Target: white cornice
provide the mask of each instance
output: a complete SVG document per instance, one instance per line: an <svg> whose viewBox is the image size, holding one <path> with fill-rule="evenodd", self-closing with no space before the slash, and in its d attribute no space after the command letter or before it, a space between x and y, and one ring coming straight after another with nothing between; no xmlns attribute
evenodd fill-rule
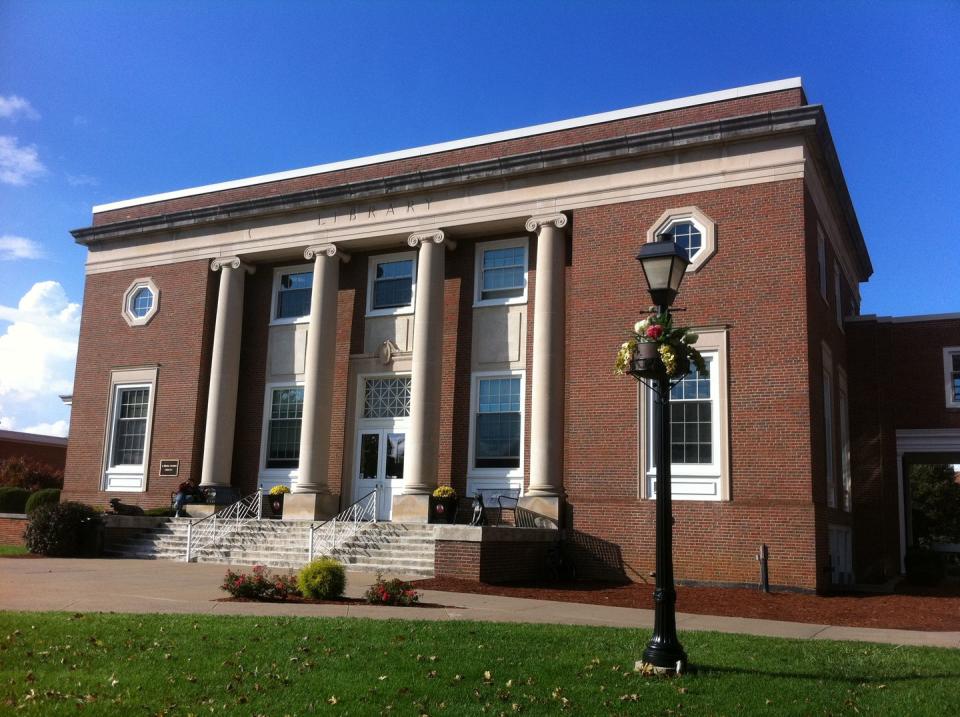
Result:
<svg viewBox="0 0 960 717"><path fill-rule="evenodd" d="M93 206L94 214L151 203L318 174L443 152L559 131L711 103L802 87L801 77L786 79L701 94L574 118L413 148L252 177L145 196Z"/></svg>

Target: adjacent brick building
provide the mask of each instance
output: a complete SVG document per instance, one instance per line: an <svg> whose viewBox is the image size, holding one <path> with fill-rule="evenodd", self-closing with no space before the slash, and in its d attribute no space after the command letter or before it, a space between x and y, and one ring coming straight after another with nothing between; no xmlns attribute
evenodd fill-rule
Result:
<svg viewBox="0 0 960 717"><path fill-rule="evenodd" d="M650 303L636 251L665 232L682 242L692 260L677 303L710 364L709 376L690 376L679 390L673 435L677 575L681 580L739 584L756 582L759 546L769 545L771 582L808 591L851 580L883 580L900 568L897 466L897 412L882 376L896 356L867 348L873 343L895 343L887 323L859 318L859 286L873 271L821 106L808 104L798 80L786 80L373 157L97 206L92 226L73 233L89 250L65 494L99 505L115 495L146 507L166 504L174 485L189 476L213 488L221 502L281 483L294 487L283 514L311 518L333 514L377 485L382 519L423 522L432 488L520 492L527 507L556 519L582 574L621 572L638 579L653 569L654 482L649 448L649 402L634 380L612 375L614 351ZM960 320L947 318L914 341L931 342L931 397L918 386L908 400L943 402L954 383L952 346L960 346ZM509 548L466 544L443 560L478 560L473 570L509 572ZM959 430L949 394L946 409L914 414L924 429Z"/></svg>

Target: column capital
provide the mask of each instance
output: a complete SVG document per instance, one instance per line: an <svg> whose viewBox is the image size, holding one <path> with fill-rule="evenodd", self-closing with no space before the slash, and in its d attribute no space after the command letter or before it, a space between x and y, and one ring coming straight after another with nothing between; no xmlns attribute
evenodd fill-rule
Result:
<svg viewBox="0 0 960 717"><path fill-rule="evenodd" d="M213 271L218 271L222 268L239 269L241 268L249 274L255 273L255 266L245 263L237 256L216 257L211 261L210 268Z"/></svg>
<svg viewBox="0 0 960 717"><path fill-rule="evenodd" d="M456 243L451 239L446 236L443 230L437 229L438 230L414 232L407 239L407 244L411 247L415 248L424 243L432 242L438 244L443 244L450 250L456 249Z"/></svg>
<svg viewBox="0 0 960 717"><path fill-rule="evenodd" d="M538 232L543 226L552 225L558 229L561 229L567 225L568 219L566 215L562 213L557 213L553 214L533 216L526 221L525 227L528 232Z"/></svg>
<svg viewBox="0 0 960 717"><path fill-rule="evenodd" d="M304 249L304 258L311 261L315 257L319 258L324 255L328 257L336 257L345 263L349 262L351 257L348 253L342 251L334 243L326 243L322 244L309 246Z"/></svg>

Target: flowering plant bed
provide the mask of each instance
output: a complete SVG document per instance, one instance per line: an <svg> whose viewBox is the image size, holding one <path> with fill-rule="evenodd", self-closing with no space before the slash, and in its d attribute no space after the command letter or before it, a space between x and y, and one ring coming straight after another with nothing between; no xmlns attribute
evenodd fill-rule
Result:
<svg viewBox="0 0 960 717"><path fill-rule="evenodd" d="M298 589L296 576L277 574L271 576L265 567L261 565L253 566L252 573L235 572L228 569L224 578L221 588L235 598L271 601L283 601L300 594Z"/></svg>
<svg viewBox="0 0 960 717"><path fill-rule="evenodd" d="M401 606L413 606L419 603L420 594L414 587L412 583L398 579L384 580L382 576L378 571L376 582L365 592L365 599L370 604Z"/></svg>
<svg viewBox="0 0 960 717"><path fill-rule="evenodd" d="M707 375L707 366L702 356L693 345L698 339L698 335L688 328L674 326L670 313L659 313L637 322L630 333L627 341L623 342L618 350L615 363L615 373L620 376L630 372L638 372L642 375L653 377L663 374L670 378L677 378L690 372L691 364L703 375Z"/></svg>

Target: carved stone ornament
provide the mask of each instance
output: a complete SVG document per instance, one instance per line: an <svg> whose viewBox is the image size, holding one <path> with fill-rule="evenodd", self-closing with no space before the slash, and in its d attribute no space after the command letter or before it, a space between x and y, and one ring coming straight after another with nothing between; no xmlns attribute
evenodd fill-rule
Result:
<svg viewBox="0 0 960 717"><path fill-rule="evenodd" d="M525 227L528 232L538 232L545 225L552 225L559 229L561 229L567 225L568 219L566 215L562 213L557 213L548 215L534 216L527 220Z"/></svg>
<svg viewBox="0 0 960 717"><path fill-rule="evenodd" d="M379 360L385 365L389 365L392 361L395 354L399 351L399 347L390 339L386 339L379 347L377 352Z"/></svg>
<svg viewBox="0 0 960 717"><path fill-rule="evenodd" d="M349 262L351 256L338 248L335 244L330 243L308 246L304 251L304 258L311 261L315 257L319 258L323 256L332 257L337 257L345 263Z"/></svg>
<svg viewBox="0 0 960 717"><path fill-rule="evenodd" d="M456 248L456 243L452 240L446 237L444 230L439 230L416 232L410 235L407 240L407 244L414 249L422 243L431 242L438 244L444 244L448 249L452 250Z"/></svg>
<svg viewBox="0 0 960 717"><path fill-rule="evenodd" d="M252 274L255 272L255 266L242 262L240 258L236 256L230 256L226 257L218 257L212 260L210 267L212 271L216 272L222 268L237 269L243 268L247 273Z"/></svg>

